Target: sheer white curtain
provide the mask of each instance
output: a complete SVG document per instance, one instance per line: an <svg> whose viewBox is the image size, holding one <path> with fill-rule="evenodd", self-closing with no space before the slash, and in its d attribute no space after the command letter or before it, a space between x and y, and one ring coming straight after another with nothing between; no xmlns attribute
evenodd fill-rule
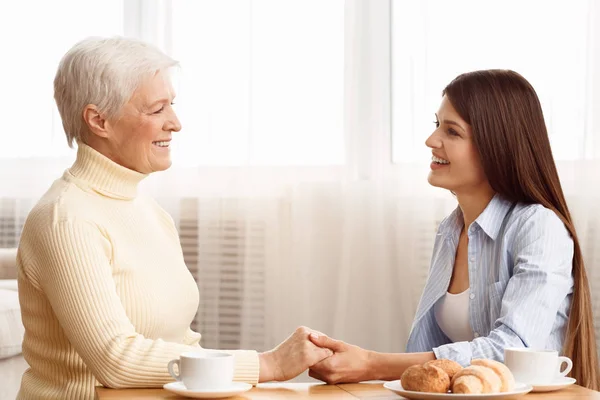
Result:
<svg viewBox="0 0 600 400"><path fill-rule="evenodd" d="M235 11L213 2L165 2L163 14L172 16L171 52L182 61L179 107L188 131L183 132L174 156L179 165L152 181L148 189L157 195L198 198L198 233L212 224L221 239L233 223L241 223L242 239L236 243L238 264L247 275L236 286L241 303L255 305L265 315L257 331L251 306L242 309L240 346L270 348L299 324L305 324L352 343L382 351L402 351L426 274L436 225L456 204L450 195L426 185L428 152L423 144L443 86L458 73L479 68L513 68L533 82L541 97L562 179L581 235L593 287L599 287L595 228L599 225L592 208L599 194L589 189L597 170L593 160L597 158L597 90L591 90L598 51L594 33L598 14L592 2L532 2L523 7L515 3L499 9L471 1L458 2L451 7L441 1L413 1L280 2L266 1L238 2ZM231 289L223 279L224 255L207 265L206 257L214 253L223 254L219 240L199 249L197 267L211 318L199 319L200 330L220 333L229 316L215 310L227 305L217 297ZM220 265L220 280L207 272L211 265ZM247 274L261 277L258 286ZM263 255L258 262L251 249ZM252 233L259 225L261 234Z"/></svg>
<svg viewBox="0 0 600 400"><path fill-rule="evenodd" d="M177 221L187 263L198 279L202 302L196 322L206 346L268 349L282 340L300 323L343 340L378 351L402 351L426 275L437 224L456 204L449 194L426 184L429 154L424 145L443 86L458 73L473 69L497 67L515 69L530 79L542 97L557 154L564 153L559 168L586 252L590 274L597 281L600 252L595 249L600 221L593 209L598 198L596 161L600 150L600 80L594 70L600 66L599 11L593 2L544 2L528 8L515 5L503 18L504 26L484 23L502 11L490 3L456 2L453 10L440 1L337 0L333 1L279 0L160 1L125 0L104 8L108 25L86 27L87 14L68 2L54 2L47 15L66 15L60 29L68 40L49 57L41 56L33 71L47 74L35 96L52 110L51 83L58 60L71 44L85 36L123 33L153 42L182 62L175 75L176 105L184 129L174 137L173 167L144 181L144 191L158 199ZM2 212L22 214L74 157L56 130L56 116L35 126L26 100L17 106L5 98L3 113L22 113L10 131L2 132L3 142L9 144L0 157ZM492 46L468 45L485 37L517 41L530 37L531 51L499 51L503 42ZM0 69L11 67L12 81L26 81L29 75L6 62ZM572 59L573 68L553 69L553 59ZM499 35L500 28L514 33L527 24L527 33ZM547 4L565 13L546 14ZM56 150L46 144L50 137L57 142ZM461 20L461 7L472 14ZM80 28L66 33L75 20ZM24 84L12 90L21 96ZM29 143L41 151L27 152ZM24 51L18 40L15 53Z"/></svg>
<svg viewBox="0 0 600 400"><path fill-rule="evenodd" d="M193 199L198 240L197 271L204 307L196 328L205 333L206 345L224 346L236 342L235 335L223 334L236 318L221 310L241 308L239 346L269 349L287 336L298 324L307 325L344 340L381 351L402 351L426 274L436 224L453 205L432 194L426 183L427 161L395 171L390 159L390 8L388 2L255 1L238 3L232 12L231 2L164 2L163 14L172 15L172 54L182 62L176 104L185 128L175 141L175 168L151 178L145 188L184 221L190 218L181 208L180 198ZM244 276L233 285L224 278L241 271ZM236 239L226 240L227 233L235 232ZM256 322L257 308L264 319ZM218 297L230 293L229 301Z"/></svg>

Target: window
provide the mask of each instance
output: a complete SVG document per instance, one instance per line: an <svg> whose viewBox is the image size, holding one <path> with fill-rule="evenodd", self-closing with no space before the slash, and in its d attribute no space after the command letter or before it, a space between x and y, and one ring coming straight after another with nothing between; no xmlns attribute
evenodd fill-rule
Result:
<svg viewBox="0 0 600 400"><path fill-rule="evenodd" d="M510 0L495 3L472 0L458 0L450 2L439 0L412 1L392 0L392 113L393 161L397 163L429 160L430 152L423 143L433 130L434 113L438 110L443 88L458 74L472 70L498 68L512 69L523 75L535 88L542 104L555 158L560 161L584 158L586 83L588 40L588 2L533 0L524 1Z"/></svg>
<svg viewBox="0 0 600 400"><path fill-rule="evenodd" d="M31 2L12 1L0 6L0 14L10 15L0 27L3 39L3 50L10 55L0 68L0 83L4 89L0 104L5 113L0 158L25 157L57 157L74 154L67 146L59 115L54 104L52 83L60 58L77 41L89 36L134 35L159 45L182 64L175 74L176 106L183 128L174 141L174 163L181 166L302 165L338 165L344 162L343 112L344 100L344 1L292 0L182 0L143 2L128 0L103 2L101 7L89 0L66 0L59 2L35 2L36 11L32 12Z"/></svg>
<svg viewBox="0 0 600 400"><path fill-rule="evenodd" d="M176 106L183 128L174 143L174 163L181 165L328 165L344 163L343 109L344 101L344 2L340 0L252 0L196 1L174 0L172 4L172 56L181 63L178 80Z"/></svg>
<svg viewBox="0 0 600 400"><path fill-rule="evenodd" d="M0 26L0 36L2 40L2 63L0 67L0 85L2 92L0 99L0 108L2 116L2 146L0 146L0 158L29 157L58 157L72 153L67 144L58 112L53 99L53 81L60 59L72 45L88 36L110 36L123 34L123 1L112 0L104 2L99 7L98 2L89 0L63 0L59 1L7 1L0 4L0 14L4 17Z"/></svg>

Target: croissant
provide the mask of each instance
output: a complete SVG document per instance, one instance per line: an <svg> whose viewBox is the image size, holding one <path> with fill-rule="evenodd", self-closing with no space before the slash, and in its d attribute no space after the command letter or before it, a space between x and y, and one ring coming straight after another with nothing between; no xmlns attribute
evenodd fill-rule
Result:
<svg viewBox="0 0 600 400"><path fill-rule="evenodd" d="M497 374L501 381L501 385L500 392L505 392L512 391L515 386L515 381L513 375L507 366L497 361L489 359L474 359L471 361L471 365L475 365L487 367L493 370Z"/></svg>
<svg viewBox="0 0 600 400"><path fill-rule="evenodd" d="M481 394L505 392L513 391L515 384L514 377L509 369L503 364L494 360L484 359L475 359L471 361L471 366L464 368L454 361L446 359L440 359L427 362L422 365L414 365L410 367L402 374L401 379L402 386L405 390L423 392L446 393L451 389L452 393L469 394Z"/></svg>
<svg viewBox="0 0 600 400"><path fill-rule="evenodd" d="M464 368L454 375L451 385L453 393L470 394L495 393L499 393L502 386L502 382L499 376L491 369L485 366L477 365L473 365Z"/></svg>
<svg viewBox="0 0 600 400"><path fill-rule="evenodd" d="M446 393L448 392L450 385L449 375L440 368L433 365L413 365L405 370L401 377L402 386L405 390L423 392Z"/></svg>
<svg viewBox="0 0 600 400"><path fill-rule="evenodd" d="M452 360L446 359L437 359L435 360L429 361L424 364L424 366L431 365L435 366L445 371L448 375L451 380L457 372L458 372L463 368L460 364Z"/></svg>

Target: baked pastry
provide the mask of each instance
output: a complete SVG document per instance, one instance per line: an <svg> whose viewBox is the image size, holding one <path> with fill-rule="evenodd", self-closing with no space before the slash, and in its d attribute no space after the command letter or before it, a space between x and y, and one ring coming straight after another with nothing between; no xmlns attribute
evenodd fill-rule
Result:
<svg viewBox="0 0 600 400"><path fill-rule="evenodd" d="M483 388L483 382L477 377L473 375L464 375L457 380L452 383L452 393L461 394L482 394L484 389Z"/></svg>
<svg viewBox="0 0 600 400"><path fill-rule="evenodd" d="M452 393L471 394L499 393L502 385L500 378L493 370L487 367L478 365L471 365L471 366L464 368L454 375L451 385Z"/></svg>
<svg viewBox="0 0 600 400"><path fill-rule="evenodd" d="M422 392L447 393L450 386L450 379L447 373L442 369L433 365L413 365L405 370L401 377L401 382L402 386L405 390Z"/></svg>
<svg viewBox="0 0 600 400"><path fill-rule="evenodd" d="M515 385L515 381L513 375L507 366L500 362L494 360L488 359L474 359L471 361L471 365L475 365L487 367L493 370L499 377L501 381L501 385L500 392L506 392L514 390Z"/></svg>
<svg viewBox="0 0 600 400"><path fill-rule="evenodd" d="M414 365L406 369L401 378L401 383L403 388L410 391L440 393L446 393L451 389L452 393L469 394L480 394L508 392L514 389L515 383L512 373L504 364L490 359L474 359L469 367L463 368L456 362L446 359L439 359L427 362L422 365Z"/></svg>
<svg viewBox="0 0 600 400"><path fill-rule="evenodd" d="M458 372L463 368L460 364L452 360L446 359L437 359L435 360L429 361L424 364L424 366L431 365L438 367L445 371L448 375L451 381L457 372Z"/></svg>

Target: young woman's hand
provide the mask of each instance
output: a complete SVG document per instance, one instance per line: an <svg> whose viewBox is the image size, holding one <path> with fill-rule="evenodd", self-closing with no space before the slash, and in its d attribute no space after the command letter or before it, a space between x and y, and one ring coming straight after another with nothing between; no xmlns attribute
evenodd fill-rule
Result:
<svg viewBox="0 0 600 400"><path fill-rule="evenodd" d="M310 367L309 376L323 381L329 384L358 382L367 380L374 379L371 375L372 370L370 352L357 346L333 339L321 334L322 335L311 335L310 339L316 346L327 348L333 351L333 355Z"/></svg>

